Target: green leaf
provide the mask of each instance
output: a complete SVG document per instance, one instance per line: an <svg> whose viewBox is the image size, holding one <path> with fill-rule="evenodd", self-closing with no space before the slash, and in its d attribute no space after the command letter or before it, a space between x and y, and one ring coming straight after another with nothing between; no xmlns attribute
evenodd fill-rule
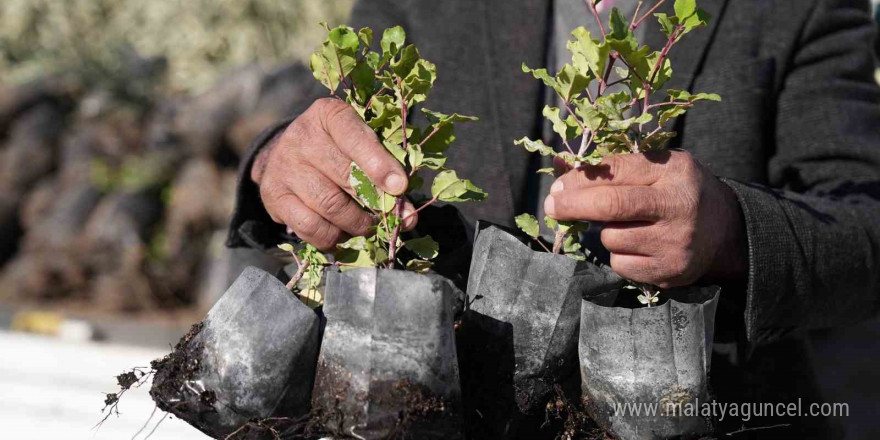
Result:
<svg viewBox="0 0 880 440"><path fill-rule="evenodd" d="M438 243L431 238L430 234L424 237L407 240L404 244L404 246L412 251L420 258L426 260L430 260L434 258L438 255L439 247Z"/></svg>
<svg viewBox="0 0 880 440"><path fill-rule="evenodd" d="M358 34L355 33L353 29L347 26L340 26L331 30L328 36L328 40L332 43L339 49L344 52L356 52L359 47L359 39Z"/></svg>
<svg viewBox="0 0 880 440"><path fill-rule="evenodd" d="M538 237L540 232L538 222L536 218L532 214L525 213L515 217L515 222L518 228L528 235L534 238Z"/></svg>
<svg viewBox="0 0 880 440"><path fill-rule="evenodd" d="M683 21L684 28L681 34L678 38L680 39L682 35L688 33L694 29L701 27L706 26L711 18L711 15L705 11L701 9L697 9L695 13Z"/></svg>
<svg viewBox="0 0 880 440"><path fill-rule="evenodd" d="M420 57L418 50L414 45L410 44L401 51L399 53L399 58L392 61L390 64L392 70L398 77L406 77L415 66Z"/></svg>
<svg viewBox="0 0 880 440"><path fill-rule="evenodd" d="M421 260L414 259L407 262L406 267L407 270L418 273L425 273L429 271L432 267L433 263L429 261Z"/></svg>
<svg viewBox="0 0 880 440"><path fill-rule="evenodd" d="M545 216L544 219L545 225L552 230L556 231L558 226L558 221L548 216Z"/></svg>
<svg viewBox="0 0 880 440"><path fill-rule="evenodd" d="M696 13L696 0L675 0L674 8L676 15L680 22Z"/></svg>
<svg viewBox="0 0 880 440"><path fill-rule="evenodd" d="M557 86L556 91L563 99L567 101L583 92L589 84L589 80L570 64L565 64L555 77Z"/></svg>
<svg viewBox="0 0 880 440"><path fill-rule="evenodd" d="M611 10L609 17L609 27L610 33L608 36L609 39L622 40L626 40L630 32L628 21L616 7Z"/></svg>
<svg viewBox="0 0 880 440"><path fill-rule="evenodd" d="M372 29L368 27L363 27L358 32L358 37L362 46L367 50L372 44L373 37L373 33Z"/></svg>
<svg viewBox="0 0 880 440"><path fill-rule="evenodd" d="M543 68L539 69L531 69L523 62L521 68L524 73L531 73L535 78L543 81L545 85L554 89L557 90L556 79L548 74L547 70Z"/></svg>
<svg viewBox="0 0 880 440"><path fill-rule="evenodd" d="M293 252L294 250L294 246L288 243L283 243L276 246L280 249L287 252Z"/></svg>
<svg viewBox="0 0 880 440"><path fill-rule="evenodd" d="M661 131L651 135L642 140L640 149L643 151L659 150L663 150L671 139L676 136L676 132L665 132Z"/></svg>
<svg viewBox="0 0 880 440"><path fill-rule="evenodd" d="M658 22L659 22L662 30L665 35L670 36L673 32L678 24L678 19L675 17L670 17L665 13L655 13L654 15L658 18Z"/></svg>
<svg viewBox="0 0 880 440"><path fill-rule="evenodd" d="M655 76L651 86L653 90L658 90L671 78L672 74L671 62L668 57L663 59L663 63L658 67L656 75L652 69L649 74ZM646 58L647 63L653 69L660 55L660 52L654 52L647 57Z"/></svg>
<svg viewBox="0 0 880 440"><path fill-rule="evenodd" d="M547 167L549 168L541 168L536 171L536 173L541 174L546 174L552 176L554 175L555 171L555 169L551 167Z"/></svg>
<svg viewBox="0 0 880 440"><path fill-rule="evenodd" d="M658 121L659 125L664 126L669 121L673 119L686 113L688 108L684 106L671 106L658 112Z"/></svg>
<svg viewBox="0 0 880 440"><path fill-rule="evenodd" d="M412 143L407 146L408 150L407 158L409 162L411 169L418 169L422 165L424 158L424 154L418 144L412 144Z"/></svg>
<svg viewBox="0 0 880 440"><path fill-rule="evenodd" d="M586 127L593 131L598 131L602 126L606 120L606 117L584 98L583 100L574 100L572 101L575 106L575 114L579 117Z"/></svg>
<svg viewBox="0 0 880 440"><path fill-rule="evenodd" d="M448 202L479 201L484 199L488 196L483 190L473 185L471 181L466 179L459 179L455 171L451 170L446 170L438 173L433 182L431 190L432 196L441 201Z"/></svg>
<svg viewBox="0 0 880 440"><path fill-rule="evenodd" d="M572 31L572 35L576 40L566 42L566 47L572 54L572 61L575 68L582 74L589 77L588 72L594 77L600 77L603 75L608 58L610 47L592 38L590 32L582 26Z"/></svg>
<svg viewBox="0 0 880 440"><path fill-rule="evenodd" d="M542 112L543 116L551 122L553 130L565 140L573 139L582 133L580 127L572 116L570 115L564 120L561 119L559 115L561 109L545 105Z"/></svg>
<svg viewBox="0 0 880 440"><path fill-rule="evenodd" d="M405 32L401 26L395 26L384 30L380 45L384 55L395 56L403 46L406 38Z"/></svg>
<svg viewBox="0 0 880 440"><path fill-rule="evenodd" d="M701 100L705 100L719 102L721 101L721 96L717 94L711 93L697 93L691 97L690 101L693 102Z"/></svg>
<svg viewBox="0 0 880 440"><path fill-rule="evenodd" d="M523 145L527 151L532 152L538 152L542 156L555 155L553 148L545 144L540 140L534 141L526 137L522 138L513 142L517 145Z"/></svg>
<svg viewBox="0 0 880 440"><path fill-rule="evenodd" d="M362 170L355 164L355 163L351 163L350 169L349 184L355 191L361 204L373 210L387 213L391 211L395 204L395 197L377 189Z"/></svg>

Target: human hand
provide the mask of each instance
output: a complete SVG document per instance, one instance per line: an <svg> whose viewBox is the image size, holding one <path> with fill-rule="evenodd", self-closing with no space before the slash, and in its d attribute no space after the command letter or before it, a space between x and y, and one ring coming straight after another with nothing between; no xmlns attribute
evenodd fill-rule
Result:
<svg viewBox="0 0 880 440"><path fill-rule="evenodd" d="M284 224L300 238L323 250L333 249L336 243L346 240L350 236L366 235L375 221L354 199L355 193L349 185L350 162L355 162L379 188L393 195L400 195L406 190L408 179L401 165L382 145L373 130L364 123L352 107L339 99L323 98L316 101L275 139L259 153L251 170L251 179L259 186L264 208L275 222ZM412 229L417 223L417 213L404 220L403 229ZM415 209L407 200L403 212L404 218Z"/></svg>
<svg viewBox="0 0 880 440"><path fill-rule="evenodd" d="M611 253L611 268L624 278L665 288L690 284L703 277L731 278L746 276L748 260L742 213L735 195L729 187L715 177L686 151L673 150L636 154L609 156L598 166L585 165L572 170L557 159L556 166L566 171L553 185L544 205L547 215L558 220L582 220L607 222L601 233L601 242Z"/></svg>

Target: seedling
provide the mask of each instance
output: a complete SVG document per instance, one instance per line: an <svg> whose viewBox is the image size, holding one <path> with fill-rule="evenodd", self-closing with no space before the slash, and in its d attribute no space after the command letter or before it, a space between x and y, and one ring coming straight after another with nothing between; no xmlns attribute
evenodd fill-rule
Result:
<svg viewBox="0 0 880 440"><path fill-rule="evenodd" d="M475 117L442 113L421 108L429 124L421 128L407 121L415 105L425 102L436 78L436 65L422 58L414 44L405 45L406 36L402 27L396 26L385 30L380 41L381 52L372 51L373 32L369 27L357 31L345 25L331 29L323 23L329 34L319 49L311 55L310 66L315 78L328 89L331 95L351 105L369 127L373 129L388 152L398 160L408 174L409 184L405 193L399 196L390 195L375 186L355 163L351 163L349 182L360 204L379 220L371 235L353 238L339 245L332 264L310 244L298 250L286 244L283 249L294 253L299 269L289 285L294 288L306 279L306 298L314 298L321 268L330 264L343 267L380 267L390 269L397 267L423 273L431 268L433 259L438 255L439 245L429 236L404 240L401 236L402 221L436 202L459 202L484 200L488 195L469 180L459 178L455 171L445 167L446 158L445 151L455 141L454 126L457 122L475 121ZM426 169L438 171L431 185L431 198L405 217L403 212L405 199L424 185L421 172ZM409 255L400 255L401 248L409 250Z"/></svg>
<svg viewBox="0 0 880 440"><path fill-rule="evenodd" d="M709 14L697 7L696 0L675 0L673 16L653 12L667 0L661 0L640 16L642 1L638 4L632 18L628 20L615 8L611 10L607 29L601 22L596 7L602 0L584 0L598 24L602 39L596 39L583 27L576 28L566 46L572 57L554 77L545 69L532 69L523 64L522 69L554 90L563 108L545 106L542 115L551 122L553 129L560 137L567 151L558 152L540 140L534 140L524 137L514 142L529 151L558 158L574 166L597 166L606 156L666 149L668 141L677 135L668 129L674 119L686 113L698 100L720 101L720 95L667 89L662 99L657 99L658 93L673 74L668 54L684 35L708 23ZM556 233L553 246L550 250L540 240L538 219L528 213L516 217L517 225L549 252L562 253L577 260L585 258L578 242L578 233L586 228L587 222L564 222L545 217L545 225ZM653 51L638 41L633 32L652 15L657 18L667 39L661 50ZM657 288L640 285L639 301L648 306L657 302ZM554 168L541 168L538 173L553 174ZM572 145L579 136L580 140L577 150Z"/></svg>

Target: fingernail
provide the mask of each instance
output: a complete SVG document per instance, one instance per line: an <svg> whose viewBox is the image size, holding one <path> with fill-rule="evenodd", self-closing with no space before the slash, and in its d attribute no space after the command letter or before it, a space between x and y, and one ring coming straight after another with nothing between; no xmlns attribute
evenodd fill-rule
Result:
<svg viewBox="0 0 880 440"><path fill-rule="evenodd" d="M552 185L550 189L551 194L552 193L556 193L562 191L564 187L564 185L561 179L557 179Z"/></svg>
<svg viewBox="0 0 880 440"><path fill-rule="evenodd" d="M554 198L553 196L549 196L545 198L544 206L544 210L546 214L551 216L556 213L555 212L554 202Z"/></svg>
<svg viewBox="0 0 880 440"><path fill-rule="evenodd" d="M390 192L395 194L399 194L403 193L406 189L407 185L407 179L398 174L392 173L386 177L385 184L386 189Z"/></svg>

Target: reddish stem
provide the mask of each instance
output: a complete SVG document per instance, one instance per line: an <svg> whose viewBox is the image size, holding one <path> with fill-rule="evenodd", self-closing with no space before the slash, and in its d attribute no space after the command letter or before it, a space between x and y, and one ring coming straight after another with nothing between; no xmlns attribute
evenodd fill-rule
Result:
<svg viewBox="0 0 880 440"><path fill-rule="evenodd" d="M297 272L293 275L289 281L286 286L289 290L293 291L299 281L300 281L304 274L305 270L309 264L309 260L307 258L302 260L299 264Z"/></svg>
<svg viewBox="0 0 880 440"><path fill-rule="evenodd" d="M601 19L595 6L592 0L585 0L585 2L591 11L596 20L603 38L606 36L606 32L602 23Z"/></svg>
<svg viewBox="0 0 880 440"><path fill-rule="evenodd" d="M666 1L664 0L660 0L650 9L638 20L631 24L630 28L633 30L639 26L643 22L657 9Z"/></svg>

